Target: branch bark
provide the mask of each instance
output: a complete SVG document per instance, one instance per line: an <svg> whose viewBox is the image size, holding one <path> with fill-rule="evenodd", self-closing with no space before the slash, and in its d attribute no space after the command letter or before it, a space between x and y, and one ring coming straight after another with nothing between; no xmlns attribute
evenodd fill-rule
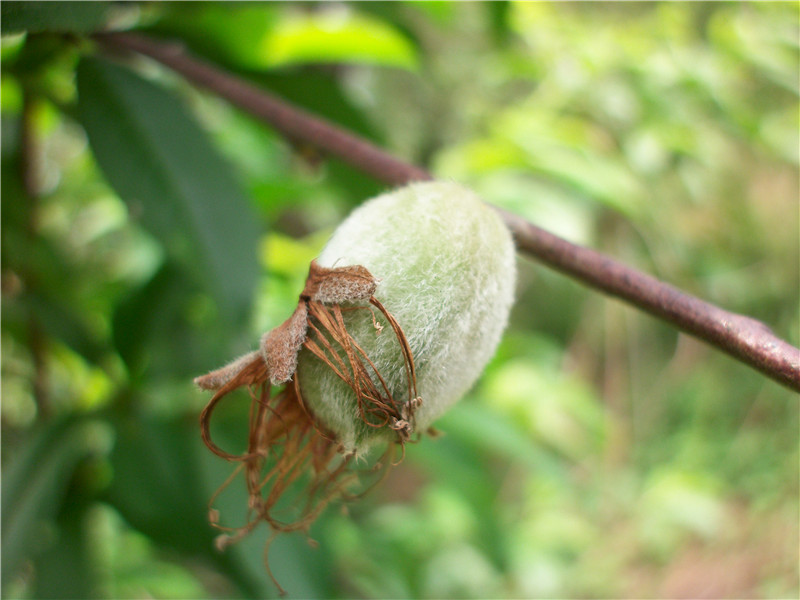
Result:
<svg viewBox="0 0 800 600"><path fill-rule="evenodd" d="M800 350L778 337L764 324L746 316L726 311L593 250L570 243L504 210L494 207L498 211L514 235L519 250L580 281L645 311L712 345L776 381L796 391L800 391ZM134 33L96 34L95 39L114 53L130 51L149 57L179 73L192 82L213 92L266 123L292 141L307 143L358 168L374 177L393 186L433 178L427 171L397 159L370 142L286 102L251 84L187 53L182 45L162 42Z"/></svg>

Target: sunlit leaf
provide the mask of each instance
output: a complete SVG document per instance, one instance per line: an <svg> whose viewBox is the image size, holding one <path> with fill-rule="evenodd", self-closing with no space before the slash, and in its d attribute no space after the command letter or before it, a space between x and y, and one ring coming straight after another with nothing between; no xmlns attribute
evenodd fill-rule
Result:
<svg viewBox="0 0 800 600"><path fill-rule="evenodd" d="M182 2L165 4L161 18L152 25L152 29L162 35L178 36L192 47L201 53L222 62L246 69L261 70L269 66L269 62L259 49L279 18L279 5L274 3L233 1L224 3L212 2Z"/></svg>
<svg viewBox="0 0 800 600"><path fill-rule="evenodd" d="M275 27L260 50L272 66L308 63L331 63L344 62L372 64L410 69L416 68L417 62L416 50L408 39L386 24L373 18L343 11L323 11L315 13L287 17Z"/></svg>

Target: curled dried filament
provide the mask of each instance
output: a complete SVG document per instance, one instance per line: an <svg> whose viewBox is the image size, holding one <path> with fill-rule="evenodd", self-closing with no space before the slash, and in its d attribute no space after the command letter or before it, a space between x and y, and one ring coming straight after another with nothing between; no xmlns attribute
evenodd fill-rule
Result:
<svg viewBox="0 0 800 600"><path fill-rule="evenodd" d="M357 479L351 455L344 455L336 437L315 416L303 400L296 370L298 352L303 346L326 365L354 391L360 419L369 426L393 432L395 443L390 443L384 456L377 463L385 472L397 443L403 448L413 432L413 412L422 403L417 391L413 355L404 332L394 317L374 295L378 283L368 270L360 266L326 269L312 262L305 287L291 318L263 336L260 349L195 380L198 386L216 391L200 416L201 436L207 447L221 458L241 464L233 475L243 471L249 497L246 524L233 529L212 522L225 533L220 542L222 546L232 543L251 532L260 521L266 521L275 533L301 530L305 531L332 499L353 497L348 490ZM343 312L350 310L373 310L374 306L390 326L399 344L407 384L404 398L395 398L379 369L348 331ZM240 388L247 389L251 402L246 451L235 454L222 449L211 439L210 418L221 400ZM300 509L292 520L279 519L275 514L277 504L295 482L302 478L305 500L293 504ZM273 395L271 384L285 383L284 388ZM212 498L212 502L233 479L229 478ZM382 327L372 312L378 334Z"/></svg>

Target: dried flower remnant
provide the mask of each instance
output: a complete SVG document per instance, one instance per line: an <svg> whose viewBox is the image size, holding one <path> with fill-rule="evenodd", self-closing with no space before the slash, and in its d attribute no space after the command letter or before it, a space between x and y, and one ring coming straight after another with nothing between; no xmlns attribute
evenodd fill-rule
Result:
<svg viewBox="0 0 800 600"><path fill-rule="evenodd" d="M360 266L326 269L312 262L307 282L292 317L263 336L260 349L237 359L222 368L194 380L198 387L216 392L201 414L201 432L204 442L214 453L227 460L239 462L244 471L249 497L249 516L246 525L233 529L218 526L216 510L211 511L211 522L226 532L217 540L220 549L246 535L262 520L270 524L274 532L305 530L329 501L336 497L347 497L346 487L355 479L348 469L352 455L342 455L342 447L305 406L294 374L301 345L307 347L350 385L363 409L364 419L375 418L378 426L389 424L397 433L397 440L401 445L408 440L412 428L414 407L419 406L412 357L400 326L373 295L377 282L367 270ZM401 348L412 401L399 405L384 386L381 390L372 381L382 379L376 367L347 332L340 303L351 303L345 310L369 310L374 320L373 306L390 323ZM240 455L231 454L218 447L211 439L209 426L213 411L221 399L242 386L247 386L252 400L247 451ZM297 519L288 523L277 520L271 512L293 481L309 473L306 489L308 495ZM289 382L285 389L273 396L271 386Z"/></svg>
<svg viewBox="0 0 800 600"><path fill-rule="evenodd" d="M471 192L453 183L432 182L411 185L366 202L339 227L318 259L312 262L306 284L289 319L262 337L260 349L194 381L202 388L216 391L200 418L205 445L221 457L241 463L249 494L249 518L243 527L228 530L223 543L231 543L250 531L263 519L277 532L306 529L331 499L348 497L357 478L353 457L366 454L370 447L384 443L387 449L377 464L389 466L395 451L423 431L473 384L495 349L508 318L515 280L514 249L510 234L498 217ZM220 400L241 386L247 388L252 401L246 452L236 455L222 450L210 439L209 420ZM279 521L273 514L277 502L295 480L303 480L304 497L298 517L290 522ZM273 395L271 386L285 384L282 390Z"/></svg>

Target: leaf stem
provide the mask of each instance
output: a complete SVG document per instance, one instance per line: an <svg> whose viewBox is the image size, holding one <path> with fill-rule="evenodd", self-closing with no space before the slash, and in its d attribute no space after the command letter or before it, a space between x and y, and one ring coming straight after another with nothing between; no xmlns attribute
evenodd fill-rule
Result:
<svg viewBox="0 0 800 600"><path fill-rule="evenodd" d="M775 335L766 325L749 317L726 311L593 250L570 243L504 210L495 207L514 235L519 250L574 278L651 314L704 341L795 391L800 391L800 350ZM179 73L194 83L208 89L271 126L291 141L308 143L378 179L394 186L433 178L427 171L398 159L366 140L286 102L219 68L189 55L181 44L161 42L135 33L106 33L94 35L94 39L111 51L132 51L149 57Z"/></svg>

